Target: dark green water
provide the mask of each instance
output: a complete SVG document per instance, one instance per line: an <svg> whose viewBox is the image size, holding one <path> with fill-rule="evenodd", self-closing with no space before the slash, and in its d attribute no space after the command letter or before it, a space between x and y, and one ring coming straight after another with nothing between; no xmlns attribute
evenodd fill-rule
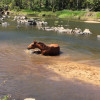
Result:
<svg viewBox="0 0 100 100"><path fill-rule="evenodd" d="M100 34L100 24L92 24L80 22L70 21L58 19L46 19L46 20L49 24L49 26L58 26L54 25L54 21L58 20L59 21L58 25L63 25L64 27L68 28L72 28L74 29L75 27L80 28L83 30L88 27L93 34L91 35L78 35L80 36L73 35L61 34L54 32L49 32L41 30L39 30L35 27L22 25L21 26L20 28L16 28L16 24L13 20L9 20L10 25L7 28L0 26L0 84L1 82L0 90L0 94L1 96L9 94L13 95L11 96L17 100L22 100L27 97L33 97L37 99L35 100L67 100L68 97L68 100L99 100L100 98L100 89L99 87L95 87L91 85L72 82L71 80L66 80L64 79L60 76L46 69L47 65L53 63L53 61L65 61L69 60L76 61L81 63L85 63L99 67L100 67L100 40L98 40L96 36ZM41 41L47 44L56 43L60 45L61 49L61 54L58 56L52 57L26 53L25 51L28 45L34 40ZM3 85L2 83L5 81L7 82ZM53 79L56 76L57 80Z"/></svg>

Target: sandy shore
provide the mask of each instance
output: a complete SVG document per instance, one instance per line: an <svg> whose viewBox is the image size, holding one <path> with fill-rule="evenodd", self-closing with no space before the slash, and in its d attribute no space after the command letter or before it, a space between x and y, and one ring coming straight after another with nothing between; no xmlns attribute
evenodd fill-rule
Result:
<svg viewBox="0 0 100 100"><path fill-rule="evenodd" d="M83 64L81 64L74 62L58 62L54 64L48 66L49 69L52 70L58 74L63 76L64 78L77 79L81 81L95 85L96 85L100 86L100 68L99 67L91 66Z"/></svg>
<svg viewBox="0 0 100 100"><path fill-rule="evenodd" d="M86 23L100 23L99 21L83 21Z"/></svg>

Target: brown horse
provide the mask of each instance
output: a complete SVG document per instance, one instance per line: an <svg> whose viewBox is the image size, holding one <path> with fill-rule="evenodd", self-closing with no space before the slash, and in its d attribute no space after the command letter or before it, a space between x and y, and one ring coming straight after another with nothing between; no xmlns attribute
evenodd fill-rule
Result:
<svg viewBox="0 0 100 100"><path fill-rule="evenodd" d="M39 48L41 50L41 54L46 55L58 55L60 52L60 48L58 44L54 44L46 45L43 43L41 42L37 42L35 41L29 45L27 49L29 50L32 49Z"/></svg>

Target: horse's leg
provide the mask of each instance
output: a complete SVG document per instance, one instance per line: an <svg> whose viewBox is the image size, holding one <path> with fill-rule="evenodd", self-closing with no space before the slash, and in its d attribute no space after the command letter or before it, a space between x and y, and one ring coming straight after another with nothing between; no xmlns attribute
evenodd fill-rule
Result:
<svg viewBox="0 0 100 100"><path fill-rule="evenodd" d="M44 50L41 52L44 56L46 54L46 50Z"/></svg>
<svg viewBox="0 0 100 100"><path fill-rule="evenodd" d="M49 50L43 50L41 53L44 55L48 55L49 54Z"/></svg>

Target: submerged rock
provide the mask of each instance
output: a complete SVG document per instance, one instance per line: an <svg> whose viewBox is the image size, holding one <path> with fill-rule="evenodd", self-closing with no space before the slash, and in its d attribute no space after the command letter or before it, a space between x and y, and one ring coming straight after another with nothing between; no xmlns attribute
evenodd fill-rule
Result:
<svg viewBox="0 0 100 100"><path fill-rule="evenodd" d="M97 35L97 38L100 39L100 35Z"/></svg>
<svg viewBox="0 0 100 100"><path fill-rule="evenodd" d="M10 24L7 22L3 22L2 25L4 27L6 27Z"/></svg>
<svg viewBox="0 0 100 100"><path fill-rule="evenodd" d="M82 30L79 28L75 28L73 31L74 34L83 34Z"/></svg>
<svg viewBox="0 0 100 100"><path fill-rule="evenodd" d="M83 34L92 34L89 29L85 29L83 32Z"/></svg>

